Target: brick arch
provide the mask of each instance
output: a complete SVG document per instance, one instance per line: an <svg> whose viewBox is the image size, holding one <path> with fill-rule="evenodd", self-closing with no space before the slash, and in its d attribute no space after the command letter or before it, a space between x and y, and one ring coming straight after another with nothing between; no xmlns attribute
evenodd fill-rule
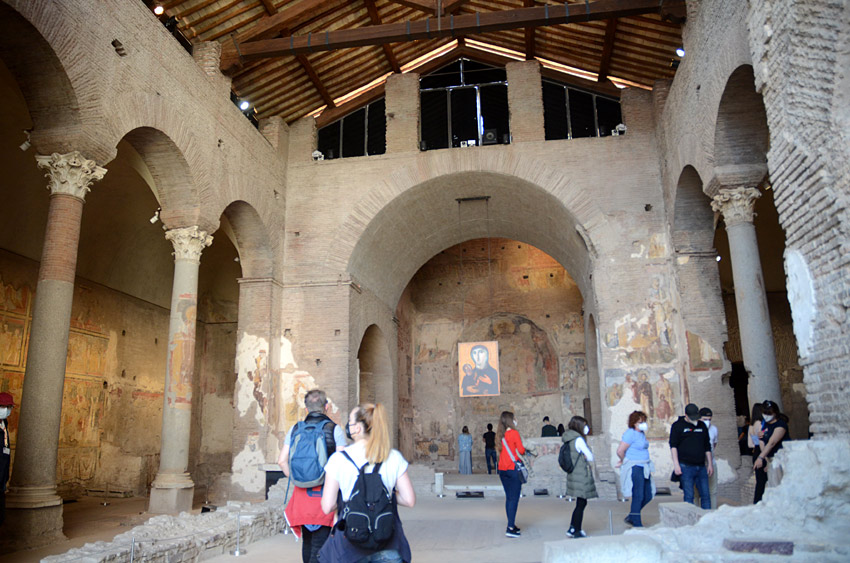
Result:
<svg viewBox="0 0 850 563"><path fill-rule="evenodd" d="M273 257L268 232L260 216L254 207L248 203L240 200L231 203L222 211L232 231L232 237L239 256L243 278L272 278L274 272Z"/></svg>
<svg viewBox="0 0 850 563"><path fill-rule="evenodd" d="M467 159L458 159L446 154L431 156L422 166L401 168L359 202L336 232L324 264L331 271L348 272L358 281L371 289L391 308L395 307L403 289L420 266L437 253L460 242L486 236L511 238L536 246L560 262L576 281L586 300L592 293L591 264L594 254L594 233L606 227L608 221L595 202L559 171L552 170L545 162L532 159L519 159L501 151L494 151ZM459 222L457 198L477 197L491 195L488 204L489 224L480 208L469 208L472 214Z"/></svg>
<svg viewBox="0 0 850 563"><path fill-rule="evenodd" d="M359 389L359 396L350 398L350 404L355 405L370 402L383 404L387 412L388 420L390 424L393 443L396 443L398 425L396 416L397 390L391 356L389 352L389 343L383 332L375 323L365 329L358 348L357 357L360 369L350 374L349 379L349 390Z"/></svg>
<svg viewBox="0 0 850 563"><path fill-rule="evenodd" d="M677 253L708 251L713 249L713 243L715 227L714 220L714 213L711 207L711 200L704 192L704 186L699 174L693 166L687 164L681 172L677 184L672 222L672 231L673 245Z"/></svg>
<svg viewBox="0 0 850 563"><path fill-rule="evenodd" d="M0 1L0 57L15 79L25 100L33 128L32 140L39 153L64 152L83 149L76 138L66 133L64 137L53 142L48 141L46 132L52 129L61 129L65 131L79 131L81 121L81 111L76 89L66 68L52 44L66 40L71 35L70 31L59 26L48 27L44 34L23 15L4 3ZM44 2L34 1L21 7L31 9Z"/></svg>
<svg viewBox="0 0 850 563"><path fill-rule="evenodd" d="M715 167L726 167L745 166L755 164L766 164L769 136L765 108L761 95L756 91L752 65L746 64L736 68L727 79L718 107L714 133L713 151Z"/></svg>

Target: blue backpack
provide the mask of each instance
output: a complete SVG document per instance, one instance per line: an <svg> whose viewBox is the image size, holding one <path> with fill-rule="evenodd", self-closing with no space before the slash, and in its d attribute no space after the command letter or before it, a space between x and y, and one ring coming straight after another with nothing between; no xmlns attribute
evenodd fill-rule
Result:
<svg viewBox="0 0 850 563"><path fill-rule="evenodd" d="M313 422L300 421L296 424L292 432L289 455L290 479L297 486L303 488L311 488L323 484L325 476L324 468L327 462L328 458L324 429L325 424L335 424L329 420L320 420Z"/></svg>

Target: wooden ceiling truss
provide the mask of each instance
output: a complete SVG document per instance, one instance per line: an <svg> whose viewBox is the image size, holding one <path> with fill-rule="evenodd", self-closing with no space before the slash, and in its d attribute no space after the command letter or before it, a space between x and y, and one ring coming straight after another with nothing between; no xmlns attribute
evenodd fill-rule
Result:
<svg viewBox="0 0 850 563"><path fill-rule="evenodd" d="M618 91L610 81L650 88L656 80L673 78L675 49L682 45L681 28L685 14L685 0L576 0L547 4L542 0L169 0L163 3L167 17L178 17L178 28L191 42L218 41L222 43L221 69L232 77L234 92L251 101L261 117L279 115L289 123L325 107L318 121L325 124L383 95L382 83L348 102L348 94L382 79L386 75L412 69L419 73L431 72L461 56L500 65L513 60L542 60L544 75L615 96ZM421 58L458 41L451 52L434 54L423 65ZM571 77L570 71L586 78Z"/></svg>

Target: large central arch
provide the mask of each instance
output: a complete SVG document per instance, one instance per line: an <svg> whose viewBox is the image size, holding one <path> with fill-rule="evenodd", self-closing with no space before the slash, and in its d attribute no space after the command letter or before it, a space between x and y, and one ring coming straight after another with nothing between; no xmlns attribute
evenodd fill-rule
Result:
<svg viewBox="0 0 850 563"><path fill-rule="evenodd" d="M451 246L475 238L502 237L525 242L542 250L560 262L578 284L585 299L589 298L592 291L590 281L592 254L585 241L586 231L571 211L551 193L526 180L509 175L482 171L469 171L448 174L425 181L407 190L384 206L367 225L351 253L347 270L357 282L368 288L390 308L395 308L401 294L414 273L434 255Z"/></svg>

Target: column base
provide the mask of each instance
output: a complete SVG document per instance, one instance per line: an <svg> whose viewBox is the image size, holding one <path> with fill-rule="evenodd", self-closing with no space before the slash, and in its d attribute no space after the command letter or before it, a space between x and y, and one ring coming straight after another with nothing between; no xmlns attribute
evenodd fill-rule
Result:
<svg viewBox="0 0 850 563"><path fill-rule="evenodd" d="M176 515L182 512L189 512L192 508L194 493L194 484L188 474L165 474L159 473L152 484L148 508L148 512L154 514L169 514Z"/></svg>
<svg viewBox="0 0 850 563"><path fill-rule="evenodd" d="M61 501L56 505L33 508L11 508L8 503L10 495L6 495L7 504L5 514L5 521L0 528L0 553L8 553L19 550L37 548L68 539L63 535L63 508Z"/></svg>

